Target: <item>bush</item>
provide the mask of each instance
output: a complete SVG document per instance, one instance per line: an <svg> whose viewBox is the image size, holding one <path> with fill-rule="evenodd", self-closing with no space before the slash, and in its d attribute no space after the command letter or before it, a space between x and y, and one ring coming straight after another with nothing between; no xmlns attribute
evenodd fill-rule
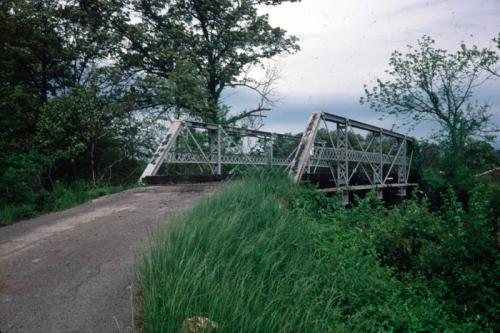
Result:
<svg viewBox="0 0 500 333"><path fill-rule="evenodd" d="M350 216L346 221L352 226L359 226L362 230L367 248L373 246L381 263L385 266L392 268L398 279L410 287L426 293L430 292L439 299L444 299L447 312L454 318L468 324L468 328L476 330L498 331L499 325L497 315L500 300L496 284L500 259L497 242L498 228L498 200L499 186L491 184L479 184L469 195L468 209L458 200L455 192L450 189L443 198L444 205L438 213L430 212L430 205L426 199L419 200L415 197L402 205L391 209L384 208L376 199L362 200L359 205L350 211Z"/></svg>
<svg viewBox="0 0 500 333"><path fill-rule="evenodd" d="M40 167L37 162L37 158L32 154L18 153L10 153L0 158L0 205L3 204L22 203L24 205L28 205L33 204L36 199L35 188Z"/></svg>

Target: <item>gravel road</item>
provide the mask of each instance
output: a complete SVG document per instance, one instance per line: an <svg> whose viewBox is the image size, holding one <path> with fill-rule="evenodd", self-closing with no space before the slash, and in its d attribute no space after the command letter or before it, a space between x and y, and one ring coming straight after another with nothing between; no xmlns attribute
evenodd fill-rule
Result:
<svg viewBox="0 0 500 333"><path fill-rule="evenodd" d="M17 223L0 229L0 332L132 332L132 314L131 297L134 278L134 264L138 253L147 245L148 239L158 225L177 212L192 206L195 201L204 194L214 192L221 184L215 183L137 188L99 198L73 208Z"/></svg>

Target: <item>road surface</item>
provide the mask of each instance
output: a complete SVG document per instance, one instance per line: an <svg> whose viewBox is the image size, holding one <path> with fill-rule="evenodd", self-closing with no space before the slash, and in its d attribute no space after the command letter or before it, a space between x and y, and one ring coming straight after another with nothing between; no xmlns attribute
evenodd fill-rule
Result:
<svg viewBox="0 0 500 333"><path fill-rule="evenodd" d="M132 312L131 297L134 287L134 267L137 256L146 246L150 236L158 225L179 211L191 207L196 200L205 193L211 193L220 185L216 183L137 188L102 197L73 208L17 223L0 229L0 333L32 332L132 332Z"/></svg>

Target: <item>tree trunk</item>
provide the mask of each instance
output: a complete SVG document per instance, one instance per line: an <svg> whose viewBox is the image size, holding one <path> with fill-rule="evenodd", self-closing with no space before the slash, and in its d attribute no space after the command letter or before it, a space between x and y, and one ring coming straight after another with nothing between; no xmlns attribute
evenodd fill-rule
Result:
<svg viewBox="0 0 500 333"><path fill-rule="evenodd" d="M95 153L95 146L96 130L92 129L91 145L90 152L91 175L91 177L93 186L96 186L97 174L96 170Z"/></svg>

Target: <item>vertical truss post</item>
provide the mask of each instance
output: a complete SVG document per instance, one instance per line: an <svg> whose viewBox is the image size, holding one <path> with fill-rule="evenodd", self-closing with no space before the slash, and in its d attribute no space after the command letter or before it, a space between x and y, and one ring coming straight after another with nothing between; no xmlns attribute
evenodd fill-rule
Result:
<svg viewBox="0 0 500 333"><path fill-rule="evenodd" d="M343 205L349 205L349 193L347 189L349 185L349 164L348 151L349 147L348 136L348 124L347 119L344 119L344 123L337 123L337 147L339 154L338 153L337 170L337 186L341 188L344 187L344 189L340 193L341 197L341 201Z"/></svg>
<svg viewBox="0 0 500 333"><path fill-rule="evenodd" d="M379 174L380 164L377 162L370 163L370 164L372 167L372 184L376 185L380 184L380 179ZM377 154L375 156L379 157L380 151L380 141L381 141L379 133L377 133L373 132L374 137L373 141L374 141L370 151L375 154Z"/></svg>
<svg viewBox="0 0 500 333"><path fill-rule="evenodd" d="M343 206L347 206L349 203L349 192L347 190L343 190L341 191L340 192L341 199L341 203Z"/></svg>
<svg viewBox="0 0 500 333"><path fill-rule="evenodd" d="M218 142L219 134L220 130L218 125L216 128L210 128L207 130L208 134L208 140L209 146L208 155L208 159L207 163L208 163L211 169L213 174L217 174L217 169L218 163L217 165L218 155ZM215 166L215 171L213 168L214 164Z"/></svg>
<svg viewBox="0 0 500 333"><path fill-rule="evenodd" d="M274 148L275 136L276 138L275 134L271 134L270 140L270 144L269 151L270 161L269 163L272 167L273 163L274 153Z"/></svg>
<svg viewBox="0 0 500 333"><path fill-rule="evenodd" d="M178 136L182 129L182 121L177 120L173 121L166 136L153 156L153 157L143 172L140 178L139 177L139 182L142 182L145 177L152 176L156 175L164 160L167 155L175 144Z"/></svg>
<svg viewBox="0 0 500 333"><path fill-rule="evenodd" d="M339 154L338 153L337 170L337 178L339 186L349 186L349 179L348 148L348 137L347 120L343 123L337 123L337 147Z"/></svg>
<svg viewBox="0 0 500 333"><path fill-rule="evenodd" d="M380 130L379 133L380 138L379 153L379 173L380 181L379 179L380 184L385 184L384 171L384 160L383 156L384 152L384 136L382 132L382 130Z"/></svg>
<svg viewBox="0 0 500 333"><path fill-rule="evenodd" d="M400 159L397 170L398 178L398 184L406 184L407 180L407 164L406 166L407 160L407 140L403 139L401 152ZM401 196L406 196L406 186L402 186L398 188L398 195Z"/></svg>
<svg viewBox="0 0 500 333"><path fill-rule="evenodd" d="M318 130L322 115L322 113L318 112L313 112L309 118L308 124L300 142L297 149L294 159L292 160L289 174L293 179L295 183L299 183L305 170L305 169L309 164L313 150Z"/></svg>
<svg viewBox="0 0 500 333"><path fill-rule="evenodd" d="M217 128L217 166L216 171L217 175L221 175L222 173L222 165L221 160L222 162L221 151L221 129L221 125L218 125Z"/></svg>
<svg viewBox="0 0 500 333"><path fill-rule="evenodd" d="M373 134L375 137L375 141L373 147L373 152L377 154L378 159L373 164L373 184L378 185L383 185L383 134L381 129L377 132L379 133L373 132ZM378 198L383 198L383 188L376 188L375 190Z"/></svg>

